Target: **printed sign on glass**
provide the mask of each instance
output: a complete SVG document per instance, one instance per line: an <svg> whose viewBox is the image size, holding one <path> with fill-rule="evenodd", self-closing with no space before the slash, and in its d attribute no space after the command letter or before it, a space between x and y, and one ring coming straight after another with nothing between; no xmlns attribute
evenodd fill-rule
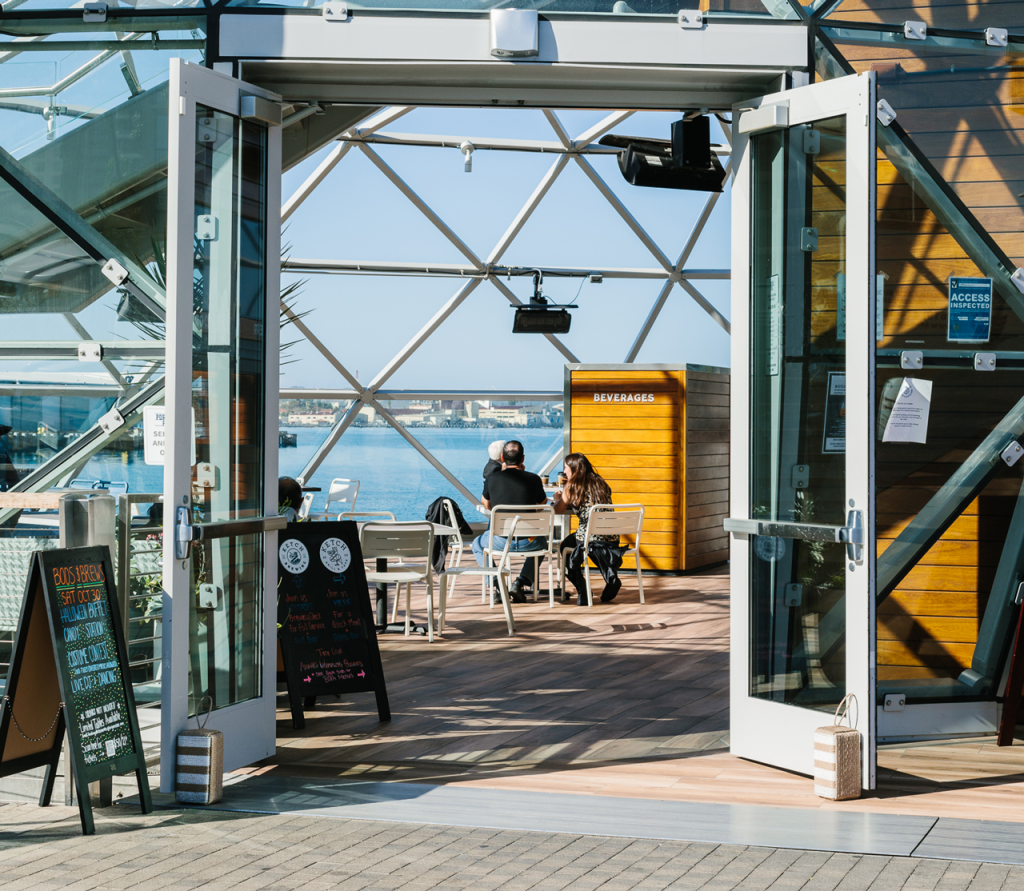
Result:
<svg viewBox="0 0 1024 891"><path fill-rule="evenodd" d="M845 410L845 372L829 372L826 398L824 432L822 449L823 453L845 453L846 426Z"/></svg>
<svg viewBox="0 0 1024 891"><path fill-rule="evenodd" d="M947 340L951 342L968 343L985 343L990 339L992 311L993 283L992 278L980 278L950 277L949 282L949 292Z"/></svg>

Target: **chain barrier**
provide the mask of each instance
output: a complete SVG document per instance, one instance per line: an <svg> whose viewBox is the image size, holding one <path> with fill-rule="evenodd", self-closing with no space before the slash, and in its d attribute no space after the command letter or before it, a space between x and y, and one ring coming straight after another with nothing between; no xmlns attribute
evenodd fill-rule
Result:
<svg viewBox="0 0 1024 891"><path fill-rule="evenodd" d="M50 726L44 734L39 737L34 738L27 735L20 725L13 711L13 704L8 696L5 694L2 699L9 705L11 717L18 731L27 741L34 742L42 741L50 734L57 722L61 714L61 710L64 706L64 702L60 702L55 716Z"/></svg>

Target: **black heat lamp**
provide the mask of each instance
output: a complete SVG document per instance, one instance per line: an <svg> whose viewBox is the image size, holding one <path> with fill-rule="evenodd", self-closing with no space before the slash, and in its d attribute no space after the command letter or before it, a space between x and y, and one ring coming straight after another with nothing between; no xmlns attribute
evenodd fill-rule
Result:
<svg viewBox="0 0 1024 891"><path fill-rule="evenodd" d="M618 154L619 167L625 179L632 185L648 187L711 192L722 192L726 173L711 146L710 137L710 118L704 115L672 122L670 141L626 136L605 135L598 144L622 149Z"/></svg>

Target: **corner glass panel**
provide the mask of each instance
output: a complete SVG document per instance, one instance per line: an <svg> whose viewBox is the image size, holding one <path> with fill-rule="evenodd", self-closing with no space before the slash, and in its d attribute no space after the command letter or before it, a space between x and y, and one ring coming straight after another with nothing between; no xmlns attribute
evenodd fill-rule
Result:
<svg viewBox="0 0 1024 891"><path fill-rule="evenodd" d="M1017 2L1003 2L982 4L927 0L840 0L839 4L826 13L826 18L868 24L902 25L908 20L923 21L931 28L936 28L977 32L988 27L998 27L1007 29L1012 33L1024 33L1024 8Z"/></svg>
<svg viewBox="0 0 1024 891"><path fill-rule="evenodd" d="M752 138L752 305L750 465L751 518L830 526L845 525L845 388L846 146L845 117L838 117ZM796 538L751 536L751 697L829 709L845 696L845 565L842 545Z"/></svg>
<svg viewBox="0 0 1024 891"><path fill-rule="evenodd" d="M193 396L195 459L193 470L193 523L206 523L262 516L265 454L265 374L267 133L263 128L202 106L197 108L195 166L193 308ZM261 696L262 669L263 535L243 535L204 541L191 558L193 595L190 628L192 714L202 707L202 697L210 696L216 709Z"/></svg>

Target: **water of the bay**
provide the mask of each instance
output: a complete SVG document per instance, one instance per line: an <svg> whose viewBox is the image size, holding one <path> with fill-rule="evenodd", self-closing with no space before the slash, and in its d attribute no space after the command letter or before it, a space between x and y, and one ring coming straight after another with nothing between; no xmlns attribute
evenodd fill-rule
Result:
<svg viewBox="0 0 1024 891"><path fill-rule="evenodd" d="M389 510L400 520L422 520L429 504L440 495L454 498L470 523L482 520L471 503L392 428L349 428L313 475L306 484L324 489L314 497L313 510L323 510L332 478L356 479L361 483L356 505L357 510ZM413 428L408 431L470 491L479 496L482 490L482 470L487 460L487 444L497 439L518 439L525 445L527 470L538 471L563 441L561 428ZM92 458L79 475L86 478L128 482L130 492L161 492L163 487L163 467L146 465L141 452L103 452ZM330 432L329 428L285 427L284 431L297 434L297 446L279 449L280 475L297 476Z"/></svg>

